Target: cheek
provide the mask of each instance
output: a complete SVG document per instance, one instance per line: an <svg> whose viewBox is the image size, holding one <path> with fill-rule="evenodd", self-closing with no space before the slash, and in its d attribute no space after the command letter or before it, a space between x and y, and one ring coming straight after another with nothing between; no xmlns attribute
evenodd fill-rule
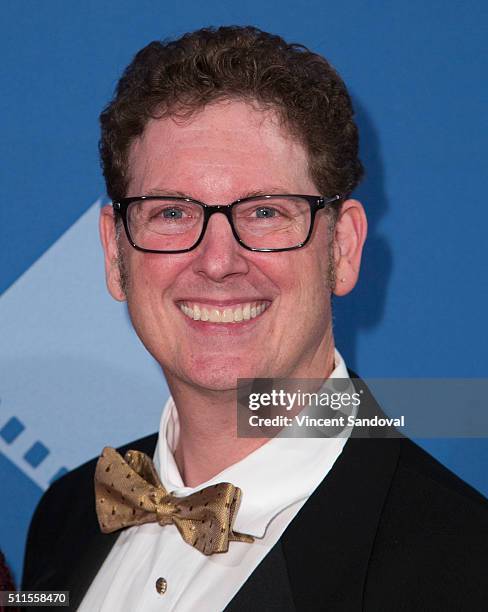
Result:
<svg viewBox="0 0 488 612"><path fill-rule="evenodd" d="M151 320L157 317L159 322L164 321L165 313L162 302L165 295L172 287L181 271L181 262L175 261L174 256L135 252L130 258L127 265L128 287L127 301L132 318L136 318L142 322L144 317Z"/></svg>
<svg viewBox="0 0 488 612"><path fill-rule="evenodd" d="M176 256L153 253L144 253L136 251L130 259L129 269L128 269L131 282L135 285L141 286L159 293L172 286L184 266L182 262L177 260Z"/></svg>
<svg viewBox="0 0 488 612"><path fill-rule="evenodd" d="M276 334L281 344L300 345L306 340L323 336L330 320L330 293L328 279L328 260L327 251L321 252L317 249L305 249L301 251L290 252L273 271L269 270L269 275L279 287L280 295L277 305L276 317L270 330L270 337Z"/></svg>
<svg viewBox="0 0 488 612"><path fill-rule="evenodd" d="M329 261L328 254L324 246L324 250L312 249L309 250L305 248L302 253L297 252L298 256L288 262L283 277L283 286L288 294L296 300L296 304L301 306L302 309L306 310L323 302L330 292L328 279L329 273Z"/></svg>
<svg viewBox="0 0 488 612"><path fill-rule="evenodd" d="M304 341L313 343L325 336L330 325L331 313L330 296L326 258L322 261L318 260L318 254L311 259L302 262L298 302L298 308L296 315L299 320L296 326L297 341Z"/></svg>

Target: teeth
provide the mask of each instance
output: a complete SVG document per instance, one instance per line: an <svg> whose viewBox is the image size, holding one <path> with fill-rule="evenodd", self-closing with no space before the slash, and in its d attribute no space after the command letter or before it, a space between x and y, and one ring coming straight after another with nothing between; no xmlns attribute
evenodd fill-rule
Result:
<svg viewBox="0 0 488 612"><path fill-rule="evenodd" d="M220 323L221 321L221 315L220 311L216 309L212 309L210 312L209 319L212 322L216 322Z"/></svg>
<svg viewBox="0 0 488 612"><path fill-rule="evenodd" d="M255 318L261 314L266 310L267 306L266 302L251 302L221 309L213 307L208 308L200 304L192 303L183 303L179 304L180 309L185 315L194 320L209 321L213 323L232 323L246 321Z"/></svg>

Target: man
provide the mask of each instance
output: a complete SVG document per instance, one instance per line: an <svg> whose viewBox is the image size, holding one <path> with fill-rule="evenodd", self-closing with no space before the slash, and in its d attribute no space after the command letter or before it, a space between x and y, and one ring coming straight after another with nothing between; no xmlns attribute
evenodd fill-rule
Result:
<svg viewBox="0 0 488 612"><path fill-rule="evenodd" d="M341 437L319 439L251 438L236 436L236 385L239 378L346 378L350 375L334 345L330 294L346 295L356 284L367 227L363 206L350 196L362 173L350 99L340 78L322 57L251 27L197 31L169 44L152 43L140 51L119 82L114 99L102 114L101 152L108 193L114 204L102 209L100 225L109 291L116 300L126 301L136 333L164 371L172 396L163 412L159 434L131 443L117 454L112 449L58 481L43 498L30 528L23 588L70 590L72 608L91 610L480 610L486 608L484 577L488 523L485 500L405 438L378 440ZM96 472L96 504L91 482Z"/></svg>

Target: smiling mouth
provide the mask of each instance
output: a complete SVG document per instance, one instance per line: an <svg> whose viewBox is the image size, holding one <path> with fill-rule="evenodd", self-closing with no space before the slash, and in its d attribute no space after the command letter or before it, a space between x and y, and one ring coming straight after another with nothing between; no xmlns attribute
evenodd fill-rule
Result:
<svg viewBox="0 0 488 612"><path fill-rule="evenodd" d="M213 323L238 323L255 319L261 315L271 304L267 301L257 301L232 304L232 306L222 307L201 303L185 301L178 303L178 306L185 316L195 321L201 321Z"/></svg>

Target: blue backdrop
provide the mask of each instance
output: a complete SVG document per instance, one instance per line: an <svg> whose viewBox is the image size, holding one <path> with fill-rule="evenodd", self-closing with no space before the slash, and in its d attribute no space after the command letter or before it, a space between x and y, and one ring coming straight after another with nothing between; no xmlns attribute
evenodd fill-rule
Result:
<svg viewBox="0 0 488 612"><path fill-rule="evenodd" d="M115 445L156 430L167 390L159 372L130 329L124 308L106 295L97 232L97 210L105 195L97 156L98 114L110 97L119 74L137 50L152 39L173 36L205 25L252 24L305 44L329 58L348 83L357 111L367 176L357 195L364 201L371 222L363 273L355 293L335 302L337 344L350 366L365 377L486 377L488 291L486 177L487 111L487 4L484 0L388 2L384 0L301 1L287 0L230 2L185 0L179 2L29 1L3 3L0 46L3 67L2 110L2 161L0 309L2 346L0 358L0 471L2 486L0 545L19 580L27 525L39 496L53 478L99 452L104 443ZM468 440L424 440L423 445L478 489L488 492L486 439Z"/></svg>

